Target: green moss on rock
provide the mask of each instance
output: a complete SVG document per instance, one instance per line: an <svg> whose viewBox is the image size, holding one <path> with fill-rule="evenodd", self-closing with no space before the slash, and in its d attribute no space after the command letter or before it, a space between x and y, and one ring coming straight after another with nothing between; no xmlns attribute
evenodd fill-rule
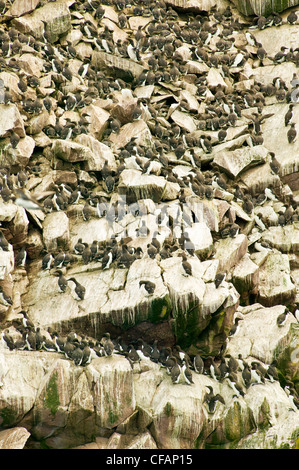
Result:
<svg viewBox="0 0 299 470"><path fill-rule="evenodd" d="M48 383L44 399L45 406L50 410L53 416L55 415L57 411L60 404L57 384L58 372L56 371L51 377Z"/></svg>

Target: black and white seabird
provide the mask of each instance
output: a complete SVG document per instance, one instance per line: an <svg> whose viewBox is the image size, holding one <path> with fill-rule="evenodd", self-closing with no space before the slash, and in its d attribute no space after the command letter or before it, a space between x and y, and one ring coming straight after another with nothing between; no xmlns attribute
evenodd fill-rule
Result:
<svg viewBox="0 0 299 470"><path fill-rule="evenodd" d="M217 272L215 279L215 287L217 288L225 281L226 277L226 273L220 273L222 272L218 273Z"/></svg>
<svg viewBox="0 0 299 470"><path fill-rule="evenodd" d="M3 251L9 251L9 245L10 245L6 239L2 231L0 229L0 249Z"/></svg>
<svg viewBox="0 0 299 470"><path fill-rule="evenodd" d="M287 133L288 141L290 145L296 141L297 132L295 128L295 123L291 123L291 126Z"/></svg>
<svg viewBox="0 0 299 470"><path fill-rule="evenodd" d="M223 404L225 405L225 402L223 397L219 394L214 395L213 387L211 386L206 386L206 387L209 391L209 393L206 393L204 399L204 400L208 405L209 411L210 413L214 413L216 406L216 402L219 401Z"/></svg>
<svg viewBox="0 0 299 470"><path fill-rule="evenodd" d="M58 284L59 290L61 293L65 293L67 288L68 282L66 278L64 276L62 271L61 270L57 270L56 272L55 270L55 274L58 274Z"/></svg>
<svg viewBox="0 0 299 470"><path fill-rule="evenodd" d="M279 381L279 378L277 368L277 361L275 360L274 359L270 365L268 365L266 375L265 373L265 378L269 379L271 382L278 381Z"/></svg>
<svg viewBox="0 0 299 470"><path fill-rule="evenodd" d="M10 333L9 329L8 329L4 331L3 331L1 335L3 340L4 340L8 348L11 350L15 349L15 342L13 338Z"/></svg>
<svg viewBox="0 0 299 470"><path fill-rule="evenodd" d="M244 366L244 368L242 372L242 377L244 384L246 388L250 388L249 387L251 383L252 378L251 374L251 370L249 364L245 363Z"/></svg>
<svg viewBox="0 0 299 470"><path fill-rule="evenodd" d="M261 384L265 382L264 375L262 371L259 366L259 363L255 361L251 363L251 373L252 383L253 385L257 384ZM266 374L266 371L265 372Z"/></svg>
<svg viewBox="0 0 299 470"><path fill-rule="evenodd" d="M145 281L141 280L139 283L140 288L143 285L148 294L150 295L154 293L156 285L153 282L149 281Z"/></svg>
<svg viewBox="0 0 299 470"><path fill-rule="evenodd" d="M188 385L194 384L193 378L192 377L192 373L189 367L188 362L186 362L184 361L181 369L185 380Z"/></svg>
<svg viewBox="0 0 299 470"><path fill-rule="evenodd" d="M42 262L42 268L43 270L47 270L51 269L52 263L54 259L53 255L50 253L48 253L43 257Z"/></svg>
<svg viewBox="0 0 299 470"><path fill-rule="evenodd" d="M181 368L178 364L177 362L177 358L173 356L170 356L170 358L173 362L174 364L171 368L170 374L171 376L172 383L176 384L179 383L180 378L181 374Z"/></svg>
<svg viewBox="0 0 299 470"><path fill-rule="evenodd" d="M239 322L244 319L237 317L234 322L234 324L231 329L228 336L232 336L236 334L239 329L240 325L239 327Z"/></svg>
<svg viewBox="0 0 299 470"><path fill-rule="evenodd" d="M132 368L134 367L134 363L140 362L140 357L136 351L135 347L131 344L129 344L128 349L128 351L124 352L125 357L127 358Z"/></svg>
<svg viewBox="0 0 299 470"><path fill-rule="evenodd" d="M269 164L271 169L274 174L278 174L280 170L281 166L281 165L276 158L274 152L270 152L271 160L271 162Z"/></svg>
<svg viewBox="0 0 299 470"><path fill-rule="evenodd" d="M192 274L192 267L190 263L188 262L187 257L183 252L182 257L182 265L184 272L183 276L191 276Z"/></svg>
<svg viewBox="0 0 299 470"><path fill-rule="evenodd" d="M26 260L27 258L27 253L26 248L24 245L20 250L16 257L15 262L17 267L25 267Z"/></svg>
<svg viewBox="0 0 299 470"><path fill-rule="evenodd" d="M22 324L25 328L29 327L30 328L34 328L34 324L33 323L29 318L27 313L24 309L17 313L23 316L22 320Z"/></svg>
<svg viewBox="0 0 299 470"><path fill-rule="evenodd" d="M75 292L80 300L84 300L85 295L86 291L86 288L82 285L73 277L70 278L66 280L69 281L73 281L71 282L75 283Z"/></svg>
<svg viewBox="0 0 299 470"><path fill-rule="evenodd" d="M279 327L283 327L285 325L287 317L289 312L288 308L285 308L285 311L283 313L279 314L276 320L277 326Z"/></svg>
<svg viewBox="0 0 299 470"><path fill-rule="evenodd" d="M114 346L113 342L110 337L110 333L108 332L106 332L103 336L100 342L102 345L104 349L105 356L112 356L114 350Z"/></svg>
<svg viewBox="0 0 299 470"><path fill-rule="evenodd" d="M85 246L82 241L82 238L79 238L74 247L74 252L77 254L82 255L82 254L84 250Z"/></svg>
<svg viewBox="0 0 299 470"><path fill-rule="evenodd" d="M237 379L234 374L229 374L227 378L225 379L227 380L229 385L233 390L234 391L236 396L239 397L241 396L244 397L244 392L241 385L239 384Z"/></svg>
<svg viewBox="0 0 299 470"><path fill-rule="evenodd" d="M20 189L16 189L15 191L16 195L15 199L15 203L20 206L27 210L44 210L43 206L41 206L31 195L30 197L26 194Z"/></svg>
<svg viewBox="0 0 299 470"><path fill-rule="evenodd" d="M0 303L5 306L8 307L12 306L13 304L12 298L7 294L4 291L1 285L0 288Z"/></svg>

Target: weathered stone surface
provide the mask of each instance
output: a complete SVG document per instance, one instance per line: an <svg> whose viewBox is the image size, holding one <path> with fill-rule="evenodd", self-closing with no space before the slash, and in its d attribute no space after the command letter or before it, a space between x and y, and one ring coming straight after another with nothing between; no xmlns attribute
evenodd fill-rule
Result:
<svg viewBox="0 0 299 470"><path fill-rule="evenodd" d="M109 139L112 143L113 147L116 151L121 147L126 145L132 138L136 138L135 142L138 145L151 145L152 137L149 129L147 125L143 119L130 123L128 123L121 127L119 134L111 134Z"/></svg>
<svg viewBox="0 0 299 470"><path fill-rule="evenodd" d="M259 275L259 289L258 296L259 302L266 306L269 306L282 303L289 303L294 299L296 288L291 279L290 274L290 268L288 256L279 252L271 252L268 256L264 263L260 268Z"/></svg>
<svg viewBox="0 0 299 470"><path fill-rule="evenodd" d="M248 16L248 15L267 16L273 12L277 12L278 13L291 7L298 4L297 0L285 0L281 1L273 0L233 0L233 2L236 6L240 12Z"/></svg>
<svg viewBox="0 0 299 470"><path fill-rule="evenodd" d="M233 279L234 286L235 286L239 293L246 292L250 292L254 290L258 287L259 281L259 268L250 258L247 253L235 267L232 275Z"/></svg>
<svg viewBox="0 0 299 470"><path fill-rule="evenodd" d="M274 151L277 159L281 165L280 173L282 177L299 172L299 166L297 156L299 149L299 143L298 138L292 145L292 150L289 149L287 134L288 129L285 125L284 121L284 117L288 110L288 106L287 102L282 104L275 104L271 106L271 113L275 114L264 121L262 125L262 129L265 147L270 151ZM299 116L299 111L298 106L294 106L294 114L292 122L298 122ZM278 130L274 134L273 131L274 128ZM292 77L291 74L288 79L289 81Z"/></svg>
<svg viewBox="0 0 299 470"><path fill-rule="evenodd" d="M23 70L27 73L31 75L33 75L39 78L42 74L43 64L43 60L40 58L32 54L28 53L25 53L20 56L19 61L20 64Z"/></svg>
<svg viewBox="0 0 299 470"><path fill-rule="evenodd" d="M217 153L213 161L218 167L226 173L232 178L236 178L241 173L254 166L258 165L263 164L268 153L267 149L263 146L256 146L252 148L243 148L232 151L220 152Z"/></svg>
<svg viewBox="0 0 299 470"><path fill-rule="evenodd" d="M31 13L15 19L11 21L15 28L22 32L31 34L38 39L42 37L44 27L43 20L46 24L46 30L51 36L53 43L58 39L60 35L65 33L71 28L71 15L65 0L59 0L55 2L55 8L52 7L51 2L35 10Z"/></svg>
<svg viewBox="0 0 299 470"><path fill-rule="evenodd" d="M21 427L17 427L15 428L9 429L2 431L0 431L0 449L23 449L30 435L26 428Z"/></svg>
<svg viewBox="0 0 299 470"><path fill-rule="evenodd" d="M30 135L40 134L45 126L48 124L49 118L49 114L45 109L43 112L36 116L35 116L26 122L26 132Z"/></svg>
<svg viewBox="0 0 299 470"><path fill-rule="evenodd" d="M111 169L114 170L116 169L116 163L114 155L110 148L106 145L99 141L95 138L89 135L83 134L76 137L75 142L91 150L91 156L89 153L89 156L83 167L85 171L101 171L106 161Z"/></svg>
<svg viewBox="0 0 299 470"><path fill-rule="evenodd" d="M118 187L118 190L120 194L126 195L126 199L128 203L134 202L139 199L147 199L150 194L154 202L160 202L162 198L163 192L166 184L166 180L162 177L151 175L142 174L139 170L124 170L121 174Z"/></svg>
<svg viewBox="0 0 299 470"><path fill-rule="evenodd" d="M8 135L8 131L14 130L20 137L25 137L25 132L24 123L19 111L15 104L10 104L6 105L4 104L0 104L0 137L5 137Z"/></svg>
<svg viewBox="0 0 299 470"><path fill-rule="evenodd" d="M298 252L299 246L299 228L298 224L292 224L284 226L269 227L269 229L263 233L263 240L270 244L270 246L275 248L283 253Z"/></svg>
<svg viewBox="0 0 299 470"><path fill-rule="evenodd" d="M1 251L0 254L0 279L3 280L13 271L14 267L14 254L12 248L12 246L10 246L10 250L6 252L7 251Z"/></svg>
<svg viewBox="0 0 299 470"><path fill-rule="evenodd" d="M5 13L7 17L18 17L22 16L27 13L29 13L34 10L38 6L39 2L38 0L15 0L6 13Z"/></svg>
<svg viewBox="0 0 299 470"><path fill-rule="evenodd" d="M107 127L108 123L107 122L110 116L110 113L109 113L105 110L99 106L94 105L96 104L92 104L86 107L85 106L85 111L90 117L90 134L92 134L96 139L100 140L102 137L104 132Z"/></svg>
<svg viewBox="0 0 299 470"><path fill-rule="evenodd" d="M94 159L92 152L89 147L83 145L72 141L68 141L57 139L52 144L52 151L54 156L65 161L72 162L89 161L87 160L93 161Z"/></svg>
<svg viewBox="0 0 299 470"><path fill-rule="evenodd" d="M171 6L172 7L180 9L184 11L192 11L200 13L202 11L210 11L210 10L213 5L213 1L211 0L166 0L166 4ZM225 3L221 0L220 0L218 9L219 8L221 9Z"/></svg>
<svg viewBox="0 0 299 470"><path fill-rule="evenodd" d="M176 110L171 114L171 118L174 122L174 123L178 125L188 132L194 132L196 129L196 125L192 117L186 113L183 112L178 110Z"/></svg>
<svg viewBox="0 0 299 470"><path fill-rule="evenodd" d="M99 19L89 3L43 2L31 12L34 2L17 0L5 9L19 9L18 16L1 15L1 27L6 34L11 26L37 39L23 44L17 53L18 42L11 41L12 49L1 58L0 86L9 88L13 104L2 105L0 201L1 229L10 243L10 252L0 251L0 281L4 292L12 297L13 306L0 304L0 428L23 427L31 434L25 447L123 449L146 448L257 448L296 447L299 411L289 401L285 384L289 380L299 392L298 318L289 312L285 326L279 329L275 320L286 304L292 313L299 303L297 209L292 223L278 226L278 216L293 199L298 202L298 141L288 145L284 117L293 96L273 89L274 79L279 76L290 90L291 80L296 78L298 25L287 25L288 10L282 14L284 24L263 29L251 28L256 19L242 17L231 2L203 0L168 0L164 9L150 9L153 15L139 16L138 5L126 6L127 24L122 28L117 4L103 5L104 17ZM159 348L179 346L189 354L191 362L198 351L206 359L210 354L216 362L228 352L249 362L259 359L266 368L275 357L278 361L279 381L244 387L241 371L236 372L245 396L238 396L227 380L215 381L210 374L199 375L192 369L193 385L187 385L182 374L177 385L162 366L145 358L133 365L114 351L111 357L94 357L87 366L77 366L62 354L43 351L9 350L2 334L4 328L20 340L19 326L22 308L48 339L54 330L63 335L76 332L82 340L98 341L106 331L130 344L142 337L150 346L157 339ZM23 193L43 201L58 189L68 198L69 191L84 183L86 194L63 211L30 211L6 201L4 181L15 194L21 169L29 176ZM55 256L61 248L72 261L61 269L67 279L73 276L87 289L84 300L78 299L73 282L69 282L65 293L59 293L56 269L42 270L42 258L47 251ZM83 207L96 201L95 196L106 199L111 210L116 203L137 201L122 218L100 217L92 204L90 220L83 219ZM242 201L234 196L235 182L255 199L267 188L273 189L279 201L268 199L248 214L242 208ZM197 193L188 176L206 185L212 182L216 165L225 176L227 191L214 189L210 199ZM80 237L86 243L99 242L98 258L87 263L73 250ZM11 130L17 130L14 123L6 130L6 111L15 108L21 117L21 139L15 149L10 142ZM47 136L49 124L66 126L69 119L80 132L65 140ZM139 247L144 253L127 268L117 266L122 242L132 251ZM72 80L52 70L47 46L51 43L56 57L71 69ZM189 236L196 253L186 253L193 270L189 277L183 271L181 254L191 248L183 244L183 234ZM205 398L207 384L223 396L225 403L216 402L215 411L210 413ZM102 170L106 160L115 177L115 190L107 193ZM45 100L42 113L32 113L25 100L51 98L51 112ZM102 269L102 258L116 235L116 246L112 250L115 258L109 269ZM259 114L264 145L254 145L254 112ZM151 259L146 250L155 233L164 250ZM250 44L249 32L263 45L269 57L257 59L257 46ZM232 223L240 225L239 236L225 239L222 230ZM15 258L24 244L28 255L25 267L16 266ZM40 86L31 83L23 94L18 86L20 76L30 83L31 76L39 78ZM283 43L288 48L287 60L279 64L273 59ZM186 143L190 137L183 159L175 156L175 141ZM198 43L193 18L199 13L204 20ZM148 173L141 173L137 160L144 168L151 150L156 155ZM277 175L270 169L271 150L282 165ZM234 17L217 20L216 10L223 12L229 4ZM131 113L137 102L144 108L140 120L134 121ZM116 135L110 127L110 116L120 119L121 129ZM230 67L240 51L247 52L241 67ZM226 104L238 114L236 122L223 122L228 115ZM139 280L151 280L156 290L149 295ZM210 141L212 149L206 153L199 140L203 133ZM215 118L219 111L226 134L222 140ZM236 316L244 317L236 334L229 336ZM195 60L195 50L201 43L208 58ZM161 57L157 54L159 34L167 40ZM239 22L240 29L231 36L227 28L231 21ZM126 58L137 50L126 48L133 42L140 55L139 61ZM215 285L216 274L222 271L228 275L220 286ZM64 99L76 94L77 104L71 110ZM85 77L78 71L85 61L91 63ZM90 22L97 31L92 38L85 26ZM150 229L145 237L139 233L143 223ZM231 107L236 97L242 113ZM258 99L246 107L250 93ZM298 108L294 106L293 122L298 122ZM110 34L114 44L101 40ZM162 74L164 56L169 64ZM169 257L165 260L165 246L169 245ZM223 41L233 41L226 51ZM264 250L263 240L272 246ZM155 57L160 64L149 63ZM76 51L67 50L70 43ZM209 17L200 14L209 10Z"/></svg>
<svg viewBox="0 0 299 470"><path fill-rule="evenodd" d="M134 78L136 78L141 74L144 69L144 67L137 62L133 60L124 58L104 52L100 51L93 51L91 60L93 64L103 70L108 70L106 71L112 72L119 78L130 81Z"/></svg>
<svg viewBox="0 0 299 470"><path fill-rule="evenodd" d="M247 250L248 242L246 235L242 234L238 234L233 240L229 239L222 239L215 243L215 247L216 251L214 257L219 260L219 271L227 271L237 264L245 254Z"/></svg>
<svg viewBox="0 0 299 470"><path fill-rule="evenodd" d="M69 221L67 215L63 212L54 212L47 215L43 223L43 240L48 251L56 250L59 248L65 249L68 247L69 239Z"/></svg>
<svg viewBox="0 0 299 470"><path fill-rule="evenodd" d="M261 304L254 304L246 308L245 313L243 308L239 307L238 311L240 311L243 319L239 323L239 330L234 336L230 338L226 352L236 358L240 352L245 360L250 356L256 358L265 363L270 364L278 355L277 353L283 349L286 345L286 341L291 343L289 335L289 331L292 324L296 323L296 319L291 314L287 316L286 322L284 326L279 328L276 322L278 316L285 311L285 306L277 304L273 307L264 308Z"/></svg>

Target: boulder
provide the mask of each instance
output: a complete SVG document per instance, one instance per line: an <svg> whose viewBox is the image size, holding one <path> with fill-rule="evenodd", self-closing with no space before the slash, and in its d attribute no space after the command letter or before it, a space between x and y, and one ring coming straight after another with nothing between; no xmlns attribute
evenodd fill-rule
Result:
<svg viewBox="0 0 299 470"><path fill-rule="evenodd" d="M119 179L118 190L119 194L126 196L127 203L131 203L136 201L140 199L145 199L150 198L157 203L161 201L164 191L166 185L166 181L163 177L152 175L143 174L138 170L125 170L121 174Z"/></svg>
<svg viewBox="0 0 299 470"><path fill-rule="evenodd" d="M232 281L234 285L239 293L256 291L259 283L259 268L250 258L248 254L245 254L241 260L235 267L232 274Z"/></svg>
<svg viewBox="0 0 299 470"><path fill-rule="evenodd" d="M14 428L9 429L1 431L0 432L0 449L23 449L30 435L26 428L20 427L16 427Z"/></svg>
<svg viewBox="0 0 299 470"><path fill-rule="evenodd" d="M282 1L274 0L233 0L233 2L238 9L241 13L247 16L253 15L260 16L267 16L273 12L277 12L278 13L291 7L297 5L297 0L286 0Z"/></svg>
<svg viewBox="0 0 299 470"><path fill-rule="evenodd" d="M111 73L111 72L118 78L120 78L126 81L131 81L136 78L141 74L145 67L141 65L137 62L133 60L121 57L116 55L101 51L94 51L92 54L91 61L95 66L104 71L105 70Z"/></svg>
<svg viewBox="0 0 299 470"><path fill-rule="evenodd" d="M15 0L8 10L5 14L8 18L15 17L20 17L35 10L36 8L39 4L39 0Z"/></svg>
<svg viewBox="0 0 299 470"><path fill-rule="evenodd" d="M120 148L126 145L132 138L136 138L135 142L137 145L141 145L146 146L151 145L152 137L149 129L147 125L143 119L128 123L122 126L118 134L110 134L109 139L112 143L113 150L117 151Z"/></svg>
<svg viewBox="0 0 299 470"><path fill-rule="evenodd" d="M239 262L246 253L248 245L248 241L246 235L242 234L238 234L235 238L222 239L218 240L215 244L215 253L214 257L219 260L219 271L228 271Z"/></svg>
<svg viewBox="0 0 299 470"><path fill-rule="evenodd" d="M214 158L213 162L223 171L228 174L229 177L233 179L237 177L243 172L252 167L258 165L265 163L265 159L268 153L267 149L261 145L259 146L255 146L251 148L243 148L230 151L218 152Z"/></svg>
<svg viewBox="0 0 299 470"><path fill-rule="evenodd" d="M264 307L260 304L253 304L245 308L239 307L236 315L242 317L242 321L238 324L239 328L236 334L229 338L226 353L236 357L241 353L244 360L250 356L259 360L266 364L271 364L286 347L291 347L292 341L297 336L289 335L290 327L296 326L296 320L291 313L288 315L284 326L278 327L276 321L278 316L285 311L285 306L277 304L272 307Z"/></svg>
<svg viewBox="0 0 299 470"><path fill-rule="evenodd" d="M262 266L260 266L259 275L259 285L258 298L259 302L266 306L269 306L282 303L283 304L291 303L294 299L296 291L296 287L291 279L290 266L288 256L279 252L270 252Z"/></svg>
<svg viewBox="0 0 299 470"><path fill-rule="evenodd" d="M108 120L110 116L110 113L99 106L94 104L90 104L90 105L85 107L84 112L90 116L90 120L89 133L100 141L106 129L108 124Z"/></svg>
<svg viewBox="0 0 299 470"><path fill-rule="evenodd" d="M292 253L298 252L299 246L299 225L295 223L283 226L269 226L268 230L264 231L262 237L265 242L269 243L271 247L275 248L283 253Z"/></svg>
<svg viewBox="0 0 299 470"><path fill-rule="evenodd" d="M58 249L58 248L67 249L69 242L69 220L67 216L64 212L52 212L54 213L47 214L43 223L43 240L47 250L50 251L54 251Z"/></svg>
<svg viewBox="0 0 299 470"><path fill-rule="evenodd" d="M197 128L193 118L191 116L184 112L177 110L176 110L171 114L171 118L174 122L176 124L183 128L186 131L190 133L195 131L196 129Z"/></svg>
<svg viewBox="0 0 299 470"><path fill-rule="evenodd" d="M22 17L13 19L12 22L13 26L18 30L24 33L29 33L38 39L42 38L44 27L43 20L46 24L46 31L51 35L51 42L56 42L59 36L67 32L71 26L71 15L68 7L68 3L64 0L57 0L55 3L55 9L51 3L47 3L39 8L35 9L32 13L26 14Z"/></svg>
<svg viewBox="0 0 299 470"><path fill-rule="evenodd" d="M82 134L76 137L74 141L79 144L90 149L91 155L89 153L89 157L85 163L84 161L83 169L86 171L101 171L106 161L107 162L111 170L116 170L116 163L114 155L110 148L106 145L90 135Z"/></svg>
<svg viewBox="0 0 299 470"><path fill-rule="evenodd" d="M43 68L43 60L39 57L30 53L25 53L20 56L18 62L20 66L27 74L36 76L37 78L41 77Z"/></svg>
<svg viewBox="0 0 299 470"><path fill-rule="evenodd" d="M15 132L21 137L25 137L25 132L24 123L19 111L15 104L10 104L6 105L4 104L0 104L0 137L6 137L8 134L8 132L13 130Z"/></svg>

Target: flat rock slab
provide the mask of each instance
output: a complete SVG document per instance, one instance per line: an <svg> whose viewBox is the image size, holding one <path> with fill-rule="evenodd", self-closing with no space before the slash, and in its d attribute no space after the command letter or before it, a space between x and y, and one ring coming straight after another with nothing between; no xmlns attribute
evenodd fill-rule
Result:
<svg viewBox="0 0 299 470"><path fill-rule="evenodd" d="M262 172L260 167L254 167L249 169L240 176L241 182L246 185L246 186L250 191L253 195L262 193L267 187L279 187L281 183L279 175L274 174L271 169L268 163L265 163L262 168Z"/></svg>
<svg viewBox="0 0 299 470"><path fill-rule="evenodd" d="M40 3L39 0L15 0L11 6L5 14L5 16L9 18L14 17L19 17L24 15L24 14L32 12L38 5Z"/></svg>
<svg viewBox="0 0 299 470"><path fill-rule="evenodd" d="M232 178L235 178L245 171L251 167L265 163L265 161L268 151L264 146L260 145L261 146L255 146L251 148L245 147L238 149L229 151L217 152L217 153L213 160L215 164Z"/></svg>
<svg viewBox="0 0 299 470"><path fill-rule="evenodd" d="M188 12L189 11L201 13L199 12L203 11L210 11L213 6L215 5L212 0L167 0L165 3L173 8ZM220 0L217 5L217 8L221 9L222 8L227 5L222 1L224 0Z"/></svg>
<svg viewBox="0 0 299 470"><path fill-rule="evenodd" d="M0 104L0 137L8 136L8 131L14 130L20 137L25 137L26 133L25 132L24 123L19 111L16 105L12 104L4 105L6 104Z"/></svg>
<svg viewBox="0 0 299 470"><path fill-rule="evenodd" d="M290 253L298 252L299 248L299 227L298 223L294 223L289 225L283 226L273 226L268 228L263 234L262 238L271 246L284 253Z"/></svg>
<svg viewBox="0 0 299 470"><path fill-rule="evenodd" d="M61 211L62 212L52 212L46 216L43 222L43 240L45 244L46 248L49 252L57 250L58 248L67 249L69 242L69 220L65 212Z"/></svg>
<svg viewBox="0 0 299 470"><path fill-rule="evenodd" d="M195 131L196 129L197 128L193 118L189 115L188 114L178 110L176 110L171 114L171 118L175 123L176 124L181 127L186 131L190 133Z"/></svg>
<svg viewBox="0 0 299 470"><path fill-rule="evenodd" d="M274 114L274 115L265 120L262 126L262 130L264 141L264 146L270 151L274 152L277 159L281 165L280 172L280 177L285 177L294 173L299 172L299 163L298 159L299 147L299 139L297 138L295 142L291 144L288 143L287 133L290 126L286 127L285 128L284 117L288 110L289 106L286 102L281 104L275 104L270 107L269 111ZM299 106L294 106L292 122L299 122ZM290 75L289 80L293 77ZM274 128L276 132L272 132Z"/></svg>
<svg viewBox="0 0 299 470"><path fill-rule="evenodd" d="M296 319L291 314L287 316L286 322L283 327L278 327L276 321L278 316L285 311L285 306L280 304L267 308L259 304L252 304L247 309L247 313L242 315L243 320L239 322L239 328L236 334L229 338L226 353L230 354L234 357L238 357L240 353L245 361L251 355L267 364L271 364L274 359L276 359L276 354L279 344L283 345L287 340L291 324L296 323ZM242 308L239 308L240 312L244 312ZM238 316L238 310L235 315Z"/></svg>
<svg viewBox="0 0 299 470"><path fill-rule="evenodd" d="M116 151L120 148L125 146L132 138L136 138L135 142L137 146L138 145L145 146L152 145L152 138L151 133L147 125L143 119L134 122L128 123L122 126L118 134L110 134L109 139L112 143L112 148Z"/></svg>
<svg viewBox="0 0 299 470"><path fill-rule="evenodd" d="M258 16L266 16L270 15L273 11L278 13L289 8L298 4L297 0L236 0L232 0L240 12L247 16L253 15L254 14Z"/></svg>
<svg viewBox="0 0 299 470"><path fill-rule="evenodd" d="M253 290L258 286L259 280L259 266L253 262L247 253L236 266L234 270L232 275L233 283L239 293L245 292L249 292Z"/></svg>
<svg viewBox="0 0 299 470"><path fill-rule="evenodd" d="M29 33L38 39L42 37L44 25L43 20L46 24L46 29L51 35L53 43L59 38L59 36L67 32L71 27L71 16L66 0L56 0L54 7L51 1L30 13L19 18L15 18L12 22L13 26L18 30L24 33Z"/></svg>
<svg viewBox="0 0 299 470"><path fill-rule="evenodd" d="M291 26L287 24L283 24L276 28L266 28L262 30L255 30L254 35L257 41L261 43L266 51L268 56L274 57L274 56L280 49L281 45L287 44L289 48L296 48L298 43L299 27L299 23ZM270 0L266 1L262 0L251 0L251 3L258 3L263 8L267 7L269 12L271 7L271 11L279 12L297 4L298 6L298 0ZM264 13L256 13L259 15L266 16ZM288 78L291 79L292 75Z"/></svg>
<svg viewBox="0 0 299 470"><path fill-rule="evenodd" d="M234 238L224 239L218 240L215 244L215 253L214 258L219 260L219 271L228 271L240 261L247 251L248 243L247 237L243 234L239 234Z"/></svg>
<svg viewBox="0 0 299 470"><path fill-rule="evenodd" d="M0 432L0 449L23 449L30 435L26 428L22 427L17 427L15 428L9 429L1 431Z"/></svg>
<svg viewBox="0 0 299 470"><path fill-rule="evenodd" d="M97 67L102 70L106 70L115 74L117 78L120 78L124 80L131 80L138 77L146 67L141 65L133 60L120 57L115 55L100 51L94 51L92 54L91 62Z"/></svg>
<svg viewBox="0 0 299 470"><path fill-rule="evenodd" d="M84 163L83 167L85 171L101 171L103 167L105 162L107 162L111 170L116 170L117 165L116 164L115 158L113 153L109 147L90 135L81 134L75 138L75 142L88 148L91 150L92 158L90 154L88 160Z"/></svg>
<svg viewBox="0 0 299 470"><path fill-rule="evenodd" d="M288 304L294 299L296 292L296 288L291 279L290 265L289 262L288 255L277 252L270 252L268 256L259 271L259 284L258 299L260 303L266 306L270 306L274 304Z"/></svg>
<svg viewBox="0 0 299 470"><path fill-rule="evenodd" d="M140 199L146 199L150 198L155 202L159 202L161 201L166 182L165 178L153 175L149 175L143 174L138 170L124 170L120 175L118 188L119 194L125 195L128 203L134 202Z"/></svg>
<svg viewBox="0 0 299 470"><path fill-rule="evenodd" d="M51 149L55 157L60 159L66 161L74 163L82 161L94 161L94 157L92 151L89 147L73 141L68 141L57 139L52 143L52 147Z"/></svg>

